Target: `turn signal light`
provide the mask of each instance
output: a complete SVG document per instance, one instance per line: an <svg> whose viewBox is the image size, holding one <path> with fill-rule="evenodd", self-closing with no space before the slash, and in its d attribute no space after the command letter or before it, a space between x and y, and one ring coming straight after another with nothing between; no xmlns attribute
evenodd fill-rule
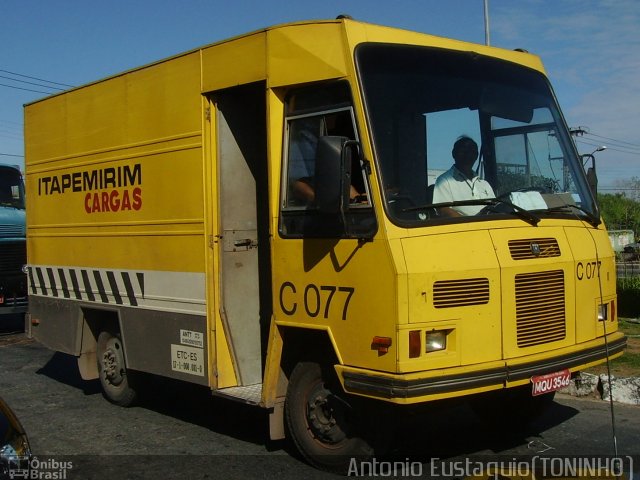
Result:
<svg viewBox="0 0 640 480"><path fill-rule="evenodd" d="M388 337L384 337L374 336L371 345L371 350L377 350L380 355L388 353L388 349L392 344L392 339Z"/></svg>
<svg viewBox="0 0 640 480"><path fill-rule="evenodd" d="M616 319L616 302L617 301L613 300L611 302L611 321L615 321Z"/></svg>
<svg viewBox="0 0 640 480"><path fill-rule="evenodd" d="M409 332L409 358L415 358L420 357L422 349L421 346L421 330L414 330Z"/></svg>

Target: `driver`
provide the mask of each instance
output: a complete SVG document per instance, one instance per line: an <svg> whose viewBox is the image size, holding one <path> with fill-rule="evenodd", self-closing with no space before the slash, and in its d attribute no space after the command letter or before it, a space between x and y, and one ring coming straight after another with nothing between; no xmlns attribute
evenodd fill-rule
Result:
<svg viewBox="0 0 640 480"><path fill-rule="evenodd" d="M479 152L477 143L470 136L463 135L457 139L453 146L452 153L455 163L450 169L438 177L435 183L433 198L433 204L459 201L492 198L496 197L489 183L475 174L473 166L477 159ZM476 215L485 205L461 205L463 206L448 207L440 209L443 214L450 216Z"/></svg>

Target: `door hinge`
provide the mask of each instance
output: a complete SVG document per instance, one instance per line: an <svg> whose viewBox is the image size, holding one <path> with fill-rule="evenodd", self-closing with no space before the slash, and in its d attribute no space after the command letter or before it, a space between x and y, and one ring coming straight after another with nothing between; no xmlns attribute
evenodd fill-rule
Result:
<svg viewBox="0 0 640 480"><path fill-rule="evenodd" d="M208 105L205 109L205 115L206 121L211 121L211 107L209 106Z"/></svg>

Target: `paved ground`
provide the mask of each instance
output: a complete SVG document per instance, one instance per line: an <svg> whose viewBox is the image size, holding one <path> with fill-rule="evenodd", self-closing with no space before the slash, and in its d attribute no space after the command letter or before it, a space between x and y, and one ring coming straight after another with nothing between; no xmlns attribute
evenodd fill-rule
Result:
<svg viewBox="0 0 640 480"><path fill-rule="evenodd" d="M151 385L148 397L141 406L125 409L113 406L103 399L97 381L83 383L77 372L75 358L47 350L20 334L4 335L0 334L0 394L15 410L29 434L34 454L41 459L73 462L66 478L73 479L129 478L133 479L210 478L268 478L291 479L332 477L307 466L286 443L268 441L266 414L261 410L212 397L206 389L177 382L158 381ZM549 411L525 432L504 434L481 424L466 406L444 408L423 419L416 419L394 441L396 458L420 463L425 471L439 459L456 459L472 455L505 456L609 454L613 453L609 403L560 396ZM615 410L619 451L625 455L640 455L640 407L618 405ZM382 424L395 422L393 418L372 419Z"/></svg>

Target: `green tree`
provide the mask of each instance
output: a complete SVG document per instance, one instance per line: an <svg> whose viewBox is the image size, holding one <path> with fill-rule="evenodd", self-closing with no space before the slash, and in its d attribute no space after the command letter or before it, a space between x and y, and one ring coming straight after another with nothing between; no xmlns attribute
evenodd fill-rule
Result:
<svg viewBox="0 0 640 480"><path fill-rule="evenodd" d="M614 194L598 194L598 203L603 217L608 229L632 229L637 236L640 232L640 202L627 197L624 193L618 193Z"/></svg>

